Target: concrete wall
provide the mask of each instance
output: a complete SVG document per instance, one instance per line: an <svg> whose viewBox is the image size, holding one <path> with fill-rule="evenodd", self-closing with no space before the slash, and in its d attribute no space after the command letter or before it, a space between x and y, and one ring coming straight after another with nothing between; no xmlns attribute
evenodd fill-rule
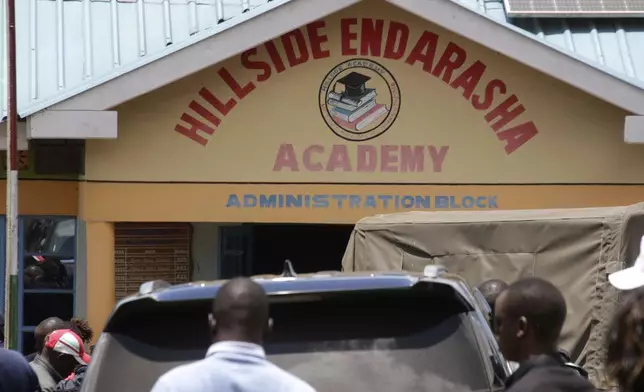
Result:
<svg viewBox="0 0 644 392"><path fill-rule="evenodd" d="M193 228L192 249L192 275L191 280L195 281L202 280L212 280L220 278L220 273L221 239L220 228L224 226L231 226L240 224L228 223L192 223Z"/></svg>
<svg viewBox="0 0 644 392"><path fill-rule="evenodd" d="M191 280L195 281L202 280L209 280L218 279L219 271L218 267L220 251L220 238L219 229L220 225L216 223L192 223L193 228L192 247L192 252L191 256L192 262L192 271Z"/></svg>

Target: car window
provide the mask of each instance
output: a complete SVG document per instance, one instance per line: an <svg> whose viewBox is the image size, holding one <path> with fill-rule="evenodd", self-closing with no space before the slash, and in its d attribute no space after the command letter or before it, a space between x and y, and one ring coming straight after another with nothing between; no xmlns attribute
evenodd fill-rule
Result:
<svg viewBox="0 0 644 392"><path fill-rule="evenodd" d="M407 292L395 295L384 293L365 295L339 296L328 300L295 303L275 309L274 336L266 348L270 361L307 381L318 391L340 392L361 391L385 392L396 391L468 391L489 390L489 379L486 375L476 339L472 331L473 323L461 306L456 302L421 294Z"/></svg>
<svg viewBox="0 0 644 392"><path fill-rule="evenodd" d="M272 301L271 314L274 320L273 332L267 336L266 349L269 360L307 380L320 392L391 391L403 392L408 391L488 391L490 381L473 331L474 325L468 316L469 309L449 290L404 290L357 292L302 296L283 296ZM112 391L129 392L149 390L158 377L173 367L203 358L210 342L207 320L211 301L163 302L144 300L125 304L113 315L99 341L84 383L83 391L102 392Z"/></svg>

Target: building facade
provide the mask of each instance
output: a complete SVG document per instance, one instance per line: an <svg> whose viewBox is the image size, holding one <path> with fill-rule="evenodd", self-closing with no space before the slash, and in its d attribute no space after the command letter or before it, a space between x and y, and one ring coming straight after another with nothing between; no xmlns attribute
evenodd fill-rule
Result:
<svg viewBox="0 0 644 392"><path fill-rule="evenodd" d="M351 224L364 216L406 210L463 210L565 208L632 204L644 199L644 146L624 142L625 118L644 113L644 70L644 58L636 54L637 29L620 26L598 32L596 25L554 26L552 19L516 27L507 20L501 3L410 0L295 0L266 2L241 2L239 7L189 2L169 13L144 2L82 2L74 12L90 21L107 5L119 22L108 37L105 28L77 26L85 39L106 38L108 49L71 40L56 72L43 69L41 60L22 57L27 74L20 74L21 88L21 114L26 120L30 146L42 139L84 139L82 169L65 177L24 174L20 187L22 261L21 309L34 309L45 300L65 302L65 312L51 308L40 314L21 312L22 348L28 347L33 326L48 312L82 315L100 330L117 299L133 291L145 280L164 279L174 283L244 274L277 272L282 259L291 258L298 270L338 269ZM60 88L46 87L48 71ZM185 15L172 25L168 15ZM55 263L53 276L44 269Z"/></svg>

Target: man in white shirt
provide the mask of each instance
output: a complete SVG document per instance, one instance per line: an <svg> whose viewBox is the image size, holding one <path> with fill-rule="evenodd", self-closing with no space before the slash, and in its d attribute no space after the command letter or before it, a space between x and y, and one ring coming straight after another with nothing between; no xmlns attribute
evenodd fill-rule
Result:
<svg viewBox="0 0 644 392"><path fill-rule="evenodd" d="M213 311L210 318L210 326L213 336L213 343L208 350L205 359L175 368L158 379L151 392L278 392L316 392L313 388L304 381L278 367L267 360L262 346L264 334L270 326L268 299L263 288L249 278L237 278L231 280L222 286L213 303Z"/></svg>

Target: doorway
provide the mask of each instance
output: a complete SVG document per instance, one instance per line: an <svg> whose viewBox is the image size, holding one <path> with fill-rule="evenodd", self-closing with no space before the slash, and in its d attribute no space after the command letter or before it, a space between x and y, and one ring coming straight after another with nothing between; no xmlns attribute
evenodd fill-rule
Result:
<svg viewBox="0 0 644 392"><path fill-rule="evenodd" d="M296 273L309 273L327 270L340 270L342 260L353 226L348 225L297 224L285 225L262 224L252 226L251 275L264 274L281 274L285 260L290 260Z"/></svg>
<svg viewBox="0 0 644 392"><path fill-rule="evenodd" d="M291 261L296 273L309 273L321 271L340 270L343 256L354 225L302 224L243 224L220 227L220 251L219 278L228 279L238 276L248 276L264 274L282 274L285 259Z"/></svg>

